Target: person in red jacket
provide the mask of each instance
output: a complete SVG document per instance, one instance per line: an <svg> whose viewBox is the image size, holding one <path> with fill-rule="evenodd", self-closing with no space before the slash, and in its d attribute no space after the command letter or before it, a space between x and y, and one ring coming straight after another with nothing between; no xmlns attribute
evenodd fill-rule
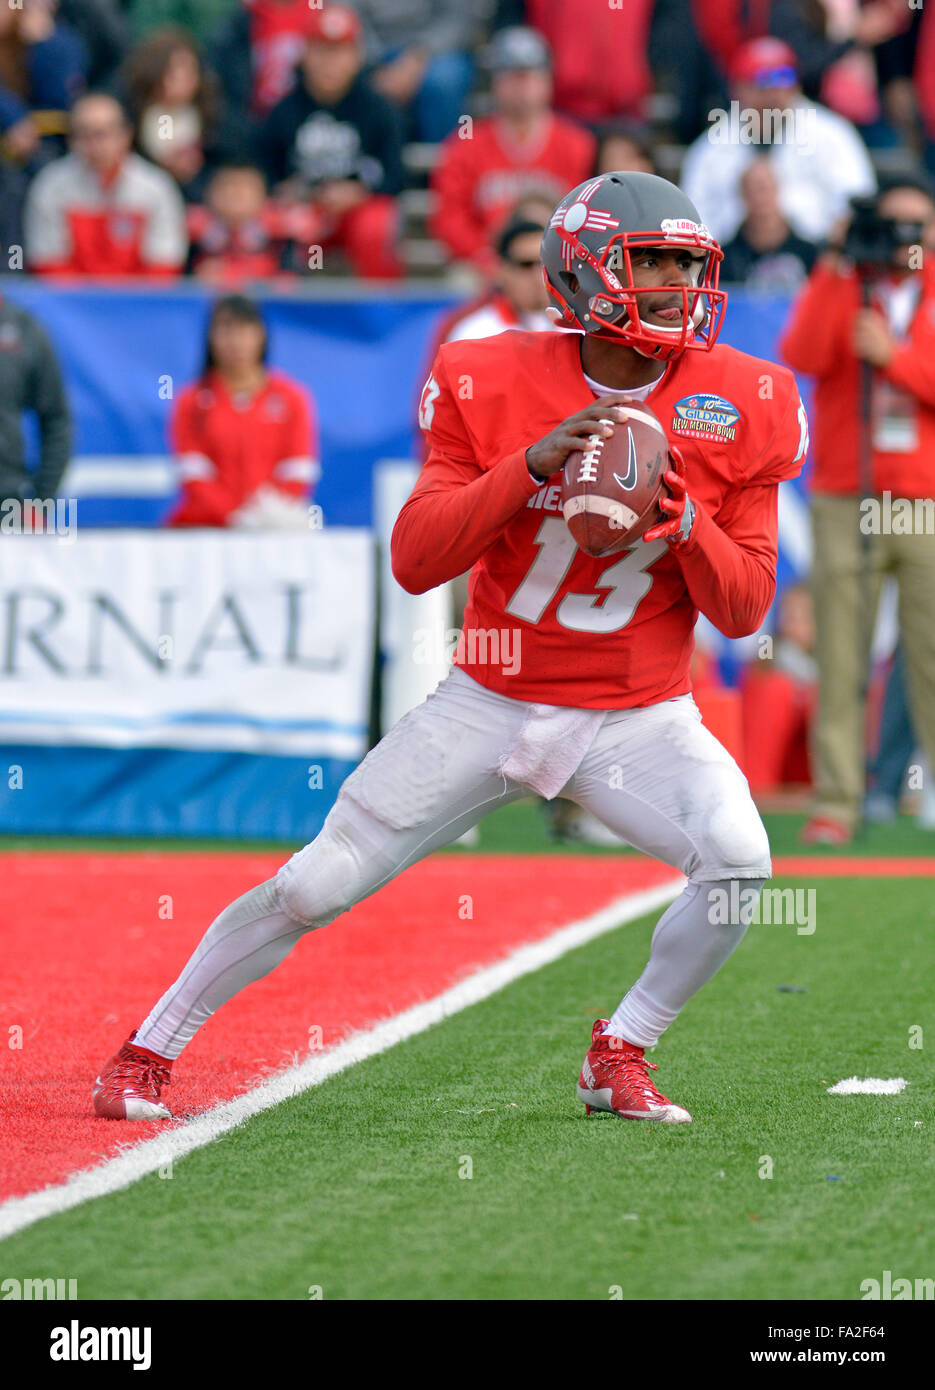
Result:
<svg viewBox="0 0 935 1390"><path fill-rule="evenodd" d="M513 27L499 31L491 44L487 60L492 71L493 115L462 125L445 140L431 183L438 203L430 223L430 233L444 243L453 259L469 262L486 275L494 272L496 260L490 237L520 199L536 191L554 203L572 187L586 179L594 166L596 138L582 126L552 111L551 57L545 40L531 28Z"/></svg>
<svg viewBox="0 0 935 1390"><path fill-rule="evenodd" d="M171 422L172 447L178 461L182 498L166 523L172 526L227 526L257 529L301 529L310 525L309 494L319 474L314 406L306 390L284 374L267 368L267 331L257 307L246 298L234 295L218 300L210 317L205 367L199 379L180 393Z"/></svg>
<svg viewBox="0 0 935 1390"><path fill-rule="evenodd" d="M864 690L874 615L884 572L894 575L899 585L899 611L914 722L928 758L935 764L935 525L922 514L935 496L935 272L930 261L935 247L935 200L925 178L907 173L885 181L876 203L876 212L906 240L871 280L871 304L863 306L857 270L841 249L829 249L819 260L794 307L779 348L790 366L815 378L812 507L819 700L815 734L815 804L803 836L808 843L845 844L852 838L859 821L864 790L865 742ZM871 364L870 489L866 496L861 481L861 363Z"/></svg>

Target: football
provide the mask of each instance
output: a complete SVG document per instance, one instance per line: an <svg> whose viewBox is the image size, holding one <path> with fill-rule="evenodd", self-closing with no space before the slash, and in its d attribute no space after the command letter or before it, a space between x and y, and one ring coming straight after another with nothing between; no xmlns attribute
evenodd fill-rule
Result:
<svg viewBox="0 0 935 1390"><path fill-rule="evenodd" d="M617 403L628 411L628 419L616 424L612 436L589 435L584 449L569 453L562 473L562 514L579 548L596 558L628 548L664 516L657 503L665 485L662 477L667 467L668 447L664 429L655 415L642 401L624 399Z"/></svg>

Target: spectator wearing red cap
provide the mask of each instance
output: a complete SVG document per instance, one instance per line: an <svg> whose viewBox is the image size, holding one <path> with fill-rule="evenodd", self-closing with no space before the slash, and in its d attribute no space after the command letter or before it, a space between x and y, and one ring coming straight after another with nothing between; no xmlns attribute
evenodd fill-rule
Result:
<svg viewBox="0 0 935 1390"><path fill-rule="evenodd" d="M731 109L709 113L710 126L689 148L682 168L681 185L721 244L734 237L744 217L740 183L746 169L756 156L768 156L776 175L782 211L794 232L805 240L821 241L846 209L851 196L871 193L875 187L873 167L859 135L848 121L818 103L802 99L794 51L785 43L771 37L748 41L736 52L731 69Z"/></svg>
<svg viewBox="0 0 935 1390"><path fill-rule="evenodd" d="M375 91L364 73L360 20L347 6L330 5L310 11L297 84L271 111L259 134L260 163L280 185L279 196L293 201L308 200L319 218L313 240L324 248L341 246L355 273L363 277L396 278L403 273L397 250L398 220L395 197L403 182L400 119L396 109Z"/></svg>
<svg viewBox="0 0 935 1390"><path fill-rule="evenodd" d="M166 523L172 526L226 526L253 529L305 529L309 525L308 501L319 472L314 405L305 389L285 374L267 368L267 329L255 304L240 295L232 295L215 302L209 322L204 368L198 380L179 393L172 417L170 432L183 496Z"/></svg>
<svg viewBox="0 0 935 1390"><path fill-rule="evenodd" d="M588 178L593 166L597 141L590 131L552 110L551 60L547 44L535 30L517 26L498 31L489 47L488 64L491 70L494 113L452 133L445 142L431 182L438 202L430 225L432 234L444 243L453 259L469 262L486 274L496 266L490 238L520 198L536 191L556 205L569 189Z"/></svg>

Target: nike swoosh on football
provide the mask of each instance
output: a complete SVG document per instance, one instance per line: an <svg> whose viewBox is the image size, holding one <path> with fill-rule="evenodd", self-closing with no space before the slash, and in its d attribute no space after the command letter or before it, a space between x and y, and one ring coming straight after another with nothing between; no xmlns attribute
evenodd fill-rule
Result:
<svg viewBox="0 0 935 1390"><path fill-rule="evenodd" d="M632 430L628 428L628 455L626 477L622 478L616 472L612 475L622 490L632 490L636 485L638 477L637 460Z"/></svg>

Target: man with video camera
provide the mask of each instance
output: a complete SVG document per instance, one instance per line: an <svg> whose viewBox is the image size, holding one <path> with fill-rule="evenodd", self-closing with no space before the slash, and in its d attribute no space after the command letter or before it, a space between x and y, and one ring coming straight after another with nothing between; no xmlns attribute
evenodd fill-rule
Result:
<svg viewBox="0 0 935 1390"><path fill-rule="evenodd" d="M859 825L865 782L865 711L871 641L882 578L890 573L898 582L900 630L906 658L913 722L931 766L935 767L935 507L935 496L935 194L925 176L914 173L888 175L874 197L852 199L852 212L836 230L794 305L779 348L792 369L815 377L811 477L814 548L813 575L820 701L814 734L815 802L802 837L807 844L848 844Z"/></svg>

